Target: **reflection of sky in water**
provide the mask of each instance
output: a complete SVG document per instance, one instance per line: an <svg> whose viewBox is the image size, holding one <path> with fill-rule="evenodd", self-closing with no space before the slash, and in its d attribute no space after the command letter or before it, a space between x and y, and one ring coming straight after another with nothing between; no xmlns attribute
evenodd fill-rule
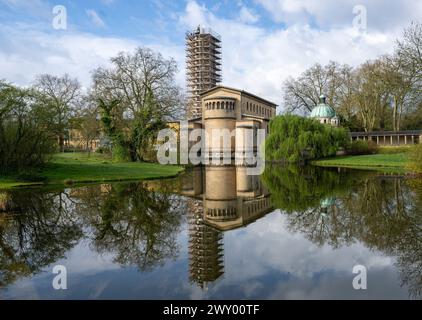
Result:
<svg viewBox="0 0 422 320"><path fill-rule="evenodd" d="M187 225L183 225L178 237L180 248L178 256L175 261L168 261L162 266L155 267L152 271L143 273L133 266L122 267L114 263L111 255L106 254L101 256L90 249L90 244L83 240L66 254L66 259L56 262L68 267L68 291L55 291L50 284L54 276L51 272L52 266L35 276L18 280L0 293L3 298L46 298L57 299L70 298L81 299L90 298L117 299L121 298L132 299L172 299L203 298L218 299L241 298L298 299L351 299L380 298L395 299L408 298L407 289L400 287L400 283L393 259L379 252L370 250L358 242L346 247L334 249L328 245L319 247L308 240L301 234L289 232L286 227L286 215L276 211L245 227L224 233L224 274L204 291L196 285L189 282L188 240ZM352 283L353 276L352 269L355 264L365 265L368 269L368 290L353 290Z"/></svg>

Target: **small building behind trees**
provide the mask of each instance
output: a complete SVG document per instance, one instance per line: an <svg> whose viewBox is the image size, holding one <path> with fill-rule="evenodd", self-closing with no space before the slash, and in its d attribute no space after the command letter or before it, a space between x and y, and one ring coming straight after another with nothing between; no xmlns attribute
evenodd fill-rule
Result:
<svg viewBox="0 0 422 320"><path fill-rule="evenodd" d="M339 118L335 110L331 106L326 103L326 96L322 94L319 98L319 102L316 106L312 111L310 117L318 120L323 124L329 124L333 126L338 127L340 124Z"/></svg>

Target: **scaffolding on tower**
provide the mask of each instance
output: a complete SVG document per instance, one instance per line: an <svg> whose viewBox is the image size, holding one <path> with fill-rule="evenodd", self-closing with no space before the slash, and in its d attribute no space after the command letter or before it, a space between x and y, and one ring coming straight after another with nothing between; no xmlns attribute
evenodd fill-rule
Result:
<svg viewBox="0 0 422 320"><path fill-rule="evenodd" d="M187 32L186 37L186 71L187 93L187 114L189 119L201 118L202 114L201 101L200 94L216 86L222 81L221 68L221 37L213 32L211 29L203 28L199 26L195 31Z"/></svg>

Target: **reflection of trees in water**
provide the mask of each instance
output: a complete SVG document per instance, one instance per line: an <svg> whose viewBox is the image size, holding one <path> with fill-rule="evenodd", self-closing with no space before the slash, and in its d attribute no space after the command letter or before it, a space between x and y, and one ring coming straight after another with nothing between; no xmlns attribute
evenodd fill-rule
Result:
<svg viewBox="0 0 422 320"><path fill-rule="evenodd" d="M180 197L164 192L156 192L148 189L143 182L123 185L107 185L77 189L80 201L76 207L78 212L90 229L91 244L94 250L102 254L111 253L115 256L114 261L122 265L136 265L142 270L149 270L158 264L162 264L167 259L176 257L178 250L176 239L181 223L183 202Z"/></svg>
<svg viewBox="0 0 422 320"><path fill-rule="evenodd" d="M347 192L352 180L356 180L360 177L351 174L347 171L340 174L335 170L331 170L312 166L303 167L295 166L267 166L262 176L262 180L269 190L271 194L271 199L274 206L288 212L303 211L314 207L319 206L321 200L333 195L333 191L343 193Z"/></svg>
<svg viewBox="0 0 422 320"><path fill-rule="evenodd" d="M176 237L181 221L183 204L180 198L164 191L159 193L149 189L144 182L122 185L107 185L86 187L54 192L35 189L1 192L0 221L0 287L10 284L20 277L35 274L48 265L64 257L65 253L76 245L85 235L91 243L92 248L100 253L112 253L116 262L125 265L135 264L142 270L147 270L171 257L175 257L177 253Z"/></svg>
<svg viewBox="0 0 422 320"><path fill-rule="evenodd" d="M370 248L379 250L389 255L397 257L397 264L403 284L407 285L411 296L416 297L421 295L422 285L422 236L421 232L422 222L422 181L393 177L375 177L370 175L357 177L356 173L350 174L343 173L339 174L334 171L320 172L321 168L308 169L304 167L301 172L297 173L287 168L269 168L264 176L264 180L270 190L275 201L275 206L288 213L288 228L293 231L298 231L311 241L319 245L328 244L334 247L339 247L360 241Z"/></svg>
<svg viewBox="0 0 422 320"><path fill-rule="evenodd" d="M3 200L7 198L7 204L5 200L0 209L0 286L4 286L13 282L20 277L35 274L42 268L62 258L66 252L74 246L82 235L81 226L72 212L72 202L64 192L49 193L38 190L15 190L11 192L2 192Z"/></svg>

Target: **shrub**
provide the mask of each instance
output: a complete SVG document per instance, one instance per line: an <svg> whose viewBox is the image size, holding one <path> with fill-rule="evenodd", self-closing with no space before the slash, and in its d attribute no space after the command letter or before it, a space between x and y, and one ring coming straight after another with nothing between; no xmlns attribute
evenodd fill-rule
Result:
<svg viewBox="0 0 422 320"><path fill-rule="evenodd" d="M409 166L412 170L417 172L422 173L422 144L418 144L414 146L413 146L409 154Z"/></svg>
<svg viewBox="0 0 422 320"><path fill-rule="evenodd" d="M373 154L377 153L378 148L375 142L371 141L361 140L356 140L351 143L347 149L347 153L353 155L360 155Z"/></svg>
<svg viewBox="0 0 422 320"><path fill-rule="evenodd" d="M74 183L74 180L70 179L66 179L63 181L64 185L69 186L74 185L75 181Z"/></svg>
<svg viewBox="0 0 422 320"><path fill-rule="evenodd" d="M410 151L411 151L412 146L408 145L404 146L386 146L378 147L377 153L382 154L395 154L406 153Z"/></svg>
<svg viewBox="0 0 422 320"><path fill-rule="evenodd" d="M278 116L271 120L270 125L270 132L266 140L266 155L268 160L273 160L293 163L333 156L334 156L339 149L347 147L350 142L350 138L348 132L344 129L322 124L313 119L292 115L285 115L283 116Z"/></svg>

